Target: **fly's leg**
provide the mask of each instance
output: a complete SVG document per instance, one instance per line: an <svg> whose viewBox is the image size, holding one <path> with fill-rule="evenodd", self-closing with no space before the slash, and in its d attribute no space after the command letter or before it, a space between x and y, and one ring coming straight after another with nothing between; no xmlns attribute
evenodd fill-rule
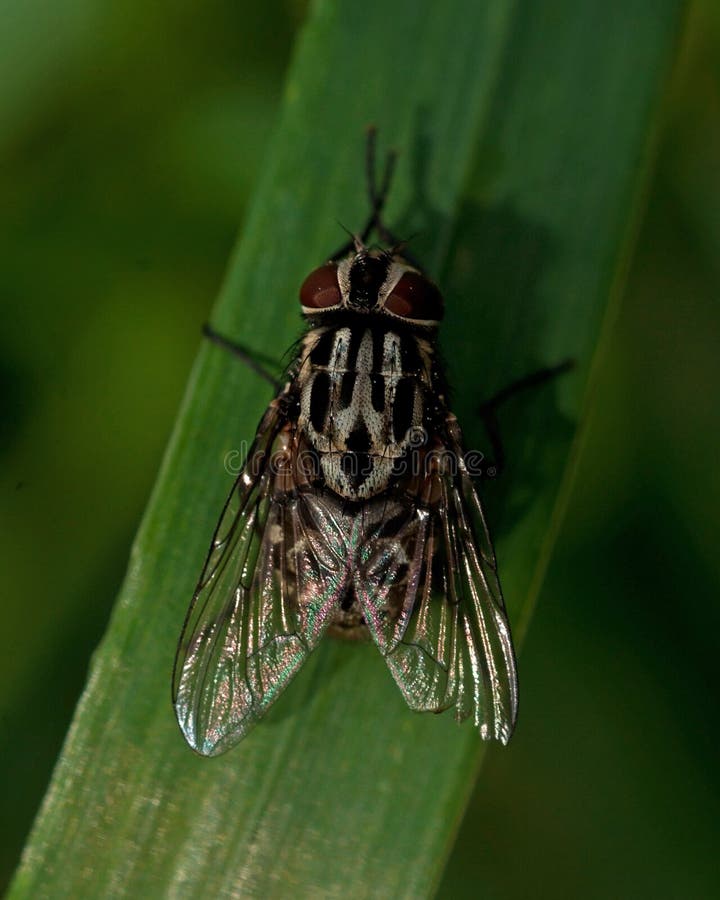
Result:
<svg viewBox="0 0 720 900"><path fill-rule="evenodd" d="M244 363L260 377L269 383L277 390L281 387L281 382L277 379L256 359L251 351L239 343L228 338L214 330L211 325L205 323L203 327L203 335L213 343L230 352Z"/></svg>
<svg viewBox="0 0 720 900"><path fill-rule="evenodd" d="M353 250L359 251L363 247L373 230L377 228L381 238L385 240L383 233L389 234L382 223L381 216L390 189L396 161L396 155L395 151L389 151L386 157L382 180L379 189L377 184L376 169L376 154L377 130L376 126L370 126L367 131L366 150L366 181L371 211L365 226L358 235L351 235L350 239L331 256L331 261L336 261L345 256Z"/></svg>
<svg viewBox="0 0 720 900"><path fill-rule="evenodd" d="M366 154L366 180L369 200L371 207L371 214L367 223L360 236L360 241L364 244L375 227L381 239L385 242L391 244L395 242L393 237L382 220L382 213L389 193L397 157L396 152L391 150L387 153L382 181L379 188L377 182L376 148L377 140L377 130L375 126L371 126L367 131Z"/></svg>
<svg viewBox="0 0 720 900"><path fill-rule="evenodd" d="M538 387L573 369L575 365L574 360L568 359L555 366L543 368L529 374L513 382L502 389L479 407L479 414L483 421L492 450L493 460L486 459L483 464L482 474L487 477L494 477L501 473L505 467L506 457L504 445L501 437L497 414L498 409L509 399L532 388Z"/></svg>
<svg viewBox="0 0 720 900"><path fill-rule="evenodd" d="M382 242L388 245L393 253L399 253L412 265L422 271L423 267L405 249L405 241L399 238L390 230L382 219L382 215L390 188L394 171L397 155L395 151L391 150L387 153L382 182L378 190L376 174L377 174L376 157L377 128L371 125L367 133L366 156L366 177L369 200L373 211L360 237L360 241L363 245L375 227Z"/></svg>
<svg viewBox="0 0 720 900"><path fill-rule="evenodd" d="M368 195L371 211L365 225L359 234L350 235L350 239L331 256L331 261L337 261L352 251L358 252L362 250L373 231L376 230L382 242L390 246L393 252L402 252L402 257L422 271L421 266L403 249L404 242L392 233L383 220L382 216L391 185L397 157L396 151L390 150L386 156L382 179L378 183L377 170L377 128L371 125L367 131L365 168Z"/></svg>

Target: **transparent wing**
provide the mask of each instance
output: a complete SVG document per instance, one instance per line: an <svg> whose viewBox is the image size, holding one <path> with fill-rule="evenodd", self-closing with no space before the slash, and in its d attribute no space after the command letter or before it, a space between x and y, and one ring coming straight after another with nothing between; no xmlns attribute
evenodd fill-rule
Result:
<svg viewBox="0 0 720 900"><path fill-rule="evenodd" d="M173 677L173 700L180 728L192 749L210 757L226 751L247 733L282 692L325 632L348 578L338 512L332 499L295 488L291 429L272 405L219 521L205 566L189 609L178 646Z"/></svg>
<svg viewBox="0 0 720 900"><path fill-rule="evenodd" d="M495 556L478 496L458 452L455 469L442 462L426 477L423 491L427 504L406 494L386 503L382 523L368 530L362 565L354 586L370 630L409 706L415 710L436 712L453 707L458 721L471 716L483 739L496 739L506 744L513 731L517 714L518 692L514 650L496 570Z"/></svg>

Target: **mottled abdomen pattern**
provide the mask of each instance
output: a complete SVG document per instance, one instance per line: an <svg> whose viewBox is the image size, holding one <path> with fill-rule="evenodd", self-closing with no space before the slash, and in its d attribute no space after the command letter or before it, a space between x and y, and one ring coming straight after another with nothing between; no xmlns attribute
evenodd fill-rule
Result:
<svg viewBox="0 0 720 900"><path fill-rule="evenodd" d="M434 348L431 342L417 333L395 329L384 323L354 327L350 324L314 328L304 337L298 379L300 402L299 428L318 455L322 479L334 493L353 501L365 500L383 491L389 486L411 447L416 446L426 427L432 384Z"/></svg>

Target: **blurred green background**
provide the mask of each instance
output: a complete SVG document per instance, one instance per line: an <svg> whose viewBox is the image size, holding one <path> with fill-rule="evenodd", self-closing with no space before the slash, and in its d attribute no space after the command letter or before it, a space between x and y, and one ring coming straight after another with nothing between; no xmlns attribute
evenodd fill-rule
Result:
<svg viewBox="0 0 720 900"><path fill-rule="evenodd" d="M2 575L5 646L0 662L0 885L8 880L44 790L85 678L89 656L102 635L199 339L248 201L281 94L284 72L305 4L275 0L262 7L223 0L112 4L67 0L54 6L31 0L6 13L0 43L0 293L3 325L0 341ZM492 749L441 886L441 897L709 897L718 895L717 655L720 510L716 452L720 435L720 9L715 1L694 2L659 125L659 157L623 302L601 359L571 508L521 657L522 711L517 734L507 751Z"/></svg>

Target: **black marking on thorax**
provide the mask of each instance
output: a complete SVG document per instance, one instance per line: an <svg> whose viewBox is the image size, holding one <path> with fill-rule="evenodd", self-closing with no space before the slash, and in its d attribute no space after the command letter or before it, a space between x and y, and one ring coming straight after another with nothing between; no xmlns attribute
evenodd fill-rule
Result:
<svg viewBox="0 0 720 900"><path fill-rule="evenodd" d="M298 380L301 400L300 426L306 430L310 444L320 455L323 473L330 487L343 496L354 499L370 496L387 487L392 476L393 463L407 451L409 429L425 424L428 393L432 391L434 347L431 341L406 329L396 329L386 319L379 323L367 315L359 321L309 331L303 343L303 357Z"/></svg>

